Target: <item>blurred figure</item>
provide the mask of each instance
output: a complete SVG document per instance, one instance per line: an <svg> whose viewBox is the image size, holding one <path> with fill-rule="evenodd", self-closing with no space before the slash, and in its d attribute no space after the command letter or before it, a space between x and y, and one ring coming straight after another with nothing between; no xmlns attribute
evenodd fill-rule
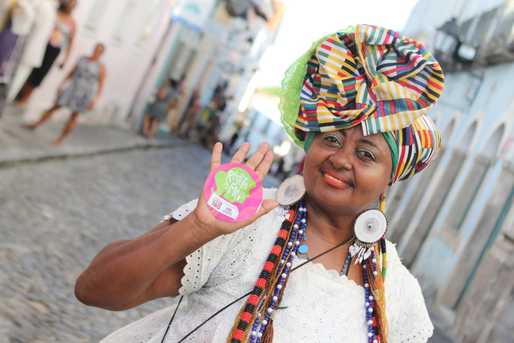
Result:
<svg viewBox="0 0 514 343"><path fill-rule="evenodd" d="M41 66L33 69L31 73L16 97L15 101L16 105L21 106L25 105L29 100L32 94L33 90L40 86L44 79L47 75L62 50L65 50L63 62L58 67L62 69L67 62L69 58L75 35L76 29L76 24L75 20L71 15L77 4L76 0L60 1L60 4L57 13L57 19L46 48Z"/></svg>
<svg viewBox="0 0 514 343"><path fill-rule="evenodd" d="M220 116L224 111L226 107L227 101L225 94L228 84L226 81L216 87L212 98L209 104L202 112L202 120L199 126L199 135L201 144L208 148L214 145L218 140L219 129L221 125Z"/></svg>
<svg viewBox="0 0 514 343"><path fill-rule="evenodd" d="M63 81L58 91L58 96L56 102L51 108L44 112L39 120L32 124L24 125L29 129L35 129L50 119L57 109L65 107L71 110L71 114L59 137L52 142L59 145L63 140L75 127L80 113L94 109L97 99L103 91L106 72L104 64L100 60L105 50L105 46L97 42L91 55L82 57L78 61L74 68Z"/></svg>
<svg viewBox="0 0 514 343"><path fill-rule="evenodd" d="M197 89L195 89L192 94L191 98L187 106L186 112L184 118L184 120L179 123L178 130L180 136L186 138L190 138L190 137L194 130L198 113L200 113L201 109L200 96L200 91Z"/></svg>
<svg viewBox="0 0 514 343"><path fill-rule="evenodd" d="M180 82L170 79L162 84L157 93L154 100L150 104L147 109L147 112L144 117L143 128L143 135L147 138L154 138L156 130L159 126L166 118L170 109L176 106L177 100L180 93Z"/></svg>

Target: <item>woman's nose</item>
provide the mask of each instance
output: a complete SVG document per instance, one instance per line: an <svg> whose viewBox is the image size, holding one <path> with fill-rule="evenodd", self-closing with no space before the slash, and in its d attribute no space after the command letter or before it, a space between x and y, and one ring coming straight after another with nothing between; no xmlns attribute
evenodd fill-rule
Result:
<svg viewBox="0 0 514 343"><path fill-rule="evenodd" d="M338 169L351 170L352 168L352 159L351 150L349 146L345 145L331 155L329 158L330 163L332 164L334 168L340 170Z"/></svg>

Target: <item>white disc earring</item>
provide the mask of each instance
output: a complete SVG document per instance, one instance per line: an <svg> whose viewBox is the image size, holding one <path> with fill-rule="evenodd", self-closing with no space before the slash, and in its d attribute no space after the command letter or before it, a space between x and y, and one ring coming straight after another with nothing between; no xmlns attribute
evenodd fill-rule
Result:
<svg viewBox="0 0 514 343"><path fill-rule="evenodd" d="M378 209L370 209L361 213L356 219L354 225L355 242L350 246L349 251L352 257L357 256L356 263L361 263L370 257L374 244L384 237L387 229L387 221L383 212Z"/></svg>
<svg viewBox="0 0 514 343"><path fill-rule="evenodd" d="M276 200L280 205L285 206L289 206L295 203L301 199L305 195L305 190L304 179L302 175L293 175L282 182L279 187L276 194Z"/></svg>

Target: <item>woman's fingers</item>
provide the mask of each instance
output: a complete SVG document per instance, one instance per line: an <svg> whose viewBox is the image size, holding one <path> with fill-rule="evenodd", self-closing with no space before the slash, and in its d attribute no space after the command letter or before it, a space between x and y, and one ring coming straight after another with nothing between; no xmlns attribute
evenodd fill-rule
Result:
<svg viewBox="0 0 514 343"><path fill-rule="evenodd" d="M250 144L248 143L244 143L238 150L234 155L232 159L232 162L240 162L242 163L246 157L250 148Z"/></svg>
<svg viewBox="0 0 514 343"><path fill-rule="evenodd" d="M251 167L251 168L255 170L259 164L260 164L269 148L267 144L265 143L264 143L260 145L258 149L251 158L247 161L247 165Z"/></svg>
<svg viewBox="0 0 514 343"><path fill-rule="evenodd" d="M212 151L211 164L211 170L212 170L221 164L222 151L223 147L222 143L221 142L217 142L214 146Z"/></svg>
<svg viewBox="0 0 514 343"><path fill-rule="evenodd" d="M273 152L269 149L265 154L262 160L255 170L256 174L258 175L261 180L267 175L270 169L273 162Z"/></svg>

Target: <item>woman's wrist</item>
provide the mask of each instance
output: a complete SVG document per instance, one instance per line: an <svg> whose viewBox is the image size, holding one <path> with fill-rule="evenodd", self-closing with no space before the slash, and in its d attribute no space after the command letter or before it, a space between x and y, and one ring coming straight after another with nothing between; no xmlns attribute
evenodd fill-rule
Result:
<svg viewBox="0 0 514 343"><path fill-rule="evenodd" d="M191 235L194 245L198 248L221 235L221 233L214 230L212 226L204 223L197 216L195 210L183 219L189 222L190 231Z"/></svg>

